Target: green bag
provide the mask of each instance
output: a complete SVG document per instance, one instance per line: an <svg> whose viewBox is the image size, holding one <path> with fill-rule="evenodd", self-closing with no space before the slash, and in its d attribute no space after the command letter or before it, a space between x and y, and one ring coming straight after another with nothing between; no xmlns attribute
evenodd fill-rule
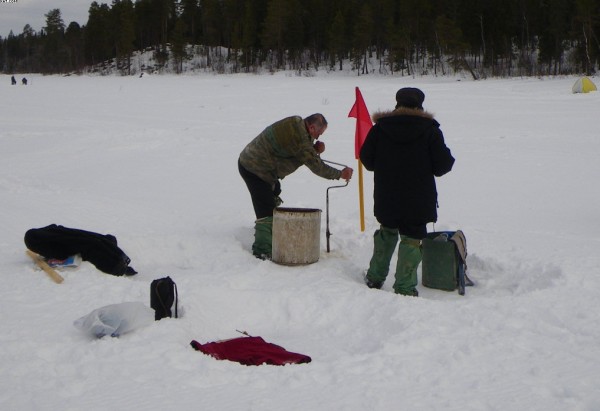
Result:
<svg viewBox="0 0 600 411"><path fill-rule="evenodd" d="M467 253L466 240L463 232L459 230L457 231L448 231L428 233L426 237L422 242L422 249L423 253L422 264L422 285L429 288L451 291L458 289L459 295L464 295L465 291L465 286L470 286L474 285L466 274L466 257Z"/></svg>

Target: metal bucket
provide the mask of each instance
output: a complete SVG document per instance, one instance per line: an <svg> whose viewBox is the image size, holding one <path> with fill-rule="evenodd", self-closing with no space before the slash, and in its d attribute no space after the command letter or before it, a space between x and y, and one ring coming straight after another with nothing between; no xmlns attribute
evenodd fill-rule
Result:
<svg viewBox="0 0 600 411"><path fill-rule="evenodd" d="M275 208L273 216L272 245L272 261L279 264L288 265L299 265L310 264L318 261L320 253L320 235L321 213L321 209L293 208Z"/></svg>

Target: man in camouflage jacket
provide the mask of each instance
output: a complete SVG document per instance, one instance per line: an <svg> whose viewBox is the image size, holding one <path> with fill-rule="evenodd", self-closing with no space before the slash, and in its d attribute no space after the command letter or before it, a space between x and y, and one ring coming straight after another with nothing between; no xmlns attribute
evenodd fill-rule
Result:
<svg viewBox="0 0 600 411"><path fill-rule="evenodd" d="M303 119L299 116L294 116L282 119L269 126L247 145L239 156L238 165L239 171L247 186L251 196L256 217L255 228L255 239L252 249L254 255L262 259L271 258L273 210L280 202L279 195L281 191L279 180L297 170L300 166L305 165L315 174L321 177L332 180L342 178L348 181L351 177L353 170L347 167L342 170L335 169L324 163L318 155L325 150L325 144L317 140L327 129L327 122L322 114L317 113Z"/></svg>

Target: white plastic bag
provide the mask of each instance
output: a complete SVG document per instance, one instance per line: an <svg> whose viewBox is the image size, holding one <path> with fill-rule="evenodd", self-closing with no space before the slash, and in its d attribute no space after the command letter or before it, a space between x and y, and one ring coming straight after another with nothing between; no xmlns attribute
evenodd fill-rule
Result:
<svg viewBox="0 0 600 411"><path fill-rule="evenodd" d="M154 311L140 302L126 302L122 303L109 305L94 310L87 315L74 321L74 326L84 332L98 338L108 335L115 337L154 322Z"/></svg>

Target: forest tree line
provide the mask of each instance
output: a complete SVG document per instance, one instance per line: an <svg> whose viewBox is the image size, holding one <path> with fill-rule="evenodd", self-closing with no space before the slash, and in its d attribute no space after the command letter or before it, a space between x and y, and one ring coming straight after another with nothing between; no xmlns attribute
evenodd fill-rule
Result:
<svg viewBox="0 0 600 411"><path fill-rule="evenodd" d="M199 55L204 58L204 68L221 72L226 66L230 72L251 72L263 67L273 71L285 69L302 70L317 69L338 70L351 69L362 75L373 72L413 75L441 75L465 71L477 78L488 76L519 76L594 73L598 66L600 54L600 0L226 0L113 0L111 4L91 2L86 24L63 21L60 9L50 9L46 15L46 25L37 33L27 24L21 33L0 37L0 69L5 73L38 72L48 74L81 72L109 63L123 74L131 74L137 70L131 61L135 51L150 50L159 67L169 65L176 72L182 72L185 61Z"/></svg>

